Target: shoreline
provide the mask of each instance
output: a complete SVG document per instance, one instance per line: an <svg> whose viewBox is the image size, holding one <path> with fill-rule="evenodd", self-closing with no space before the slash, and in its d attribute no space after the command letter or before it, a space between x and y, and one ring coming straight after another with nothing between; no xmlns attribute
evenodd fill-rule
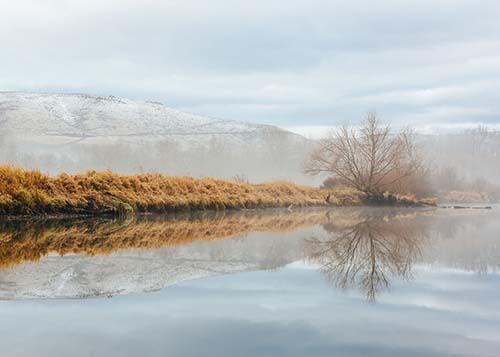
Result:
<svg viewBox="0 0 500 357"><path fill-rule="evenodd" d="M363 203L348 205L319 205L297 206L292 208L281 206L267 207L245 208L238 209L234 208L230 208L217 210L213 209L194 209L167 211L161 212L157 211L137 212L133 212L124 215L105 212L100 212L84 214L71 213L51 214L15 215L0 215L0 222L12 221L49 220L80 219L115 219L131 217L158 216L177 216L184 217L188 216L196 218L201 215L207 214L212 215L221 215L243 213L272 212L276 211L299 212L303 210L307 210L337 208L402 208L415 209L432 208L451 209L452 207L420 203L410 204L371 204ZM491 207L486 208L482 207L470 207L470 209L491 209Z"/></svg>
<svg viewBox="0 0 500 357"><path fill-rule="evenodd" d="M109 172L89 171L83 174L49 176L33 170L28 170L7 166L0 166L0 220L60 217L113 217L149 213L172 213L234 210L235 211L276 208L295 209L301 207L371 206L423 206L436 204L428 200L418 200L414 197L388 194L381 196L379 201L371 201L361 192L349 188L327 189L304 186L284 181L254 184L210 178L178 177L155 174L122 175Z"/></svg>

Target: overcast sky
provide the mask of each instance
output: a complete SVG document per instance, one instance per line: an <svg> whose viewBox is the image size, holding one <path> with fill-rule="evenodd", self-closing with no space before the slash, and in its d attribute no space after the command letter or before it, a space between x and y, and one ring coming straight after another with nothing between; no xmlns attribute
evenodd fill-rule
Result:
<svg viewBox="0 0 500 357"><path fill-rule="evenodd" d="M183 0L146 1L112 0L61 1L53 0L0 0L0 90L59 92L81 92L160 101L171 107L218 117L273 124L285 127L326 126L361 119L368 110L376 110L383 118L396 124L409 124L422 128L432 126L458 126L476 122L500 126L500 0L417 0L413 1L257 0L248 1L222 0L199 1Z"/></svg>

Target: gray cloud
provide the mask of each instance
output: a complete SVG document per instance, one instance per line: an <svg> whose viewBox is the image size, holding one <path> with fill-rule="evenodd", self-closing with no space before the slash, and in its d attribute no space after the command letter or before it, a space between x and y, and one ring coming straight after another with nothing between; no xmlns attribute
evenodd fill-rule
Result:
<svg viewBox="0 0 500 357"><path fill-rule="evenodd" d="M3 4L0 16L0 90L84 92L119 95L138 99L159 100L171 106L208 115L288 126L301 125L330 125L358 119L374 108L385 118L395 123L429 126L435 123L499 123L500 33L500 4L496 1L400 1L381 1L376 4L360 1L266 1L238 2L218 0L204 3L197 1L89 1L85 2L49 1L45 2L0 0Z"/></svg>

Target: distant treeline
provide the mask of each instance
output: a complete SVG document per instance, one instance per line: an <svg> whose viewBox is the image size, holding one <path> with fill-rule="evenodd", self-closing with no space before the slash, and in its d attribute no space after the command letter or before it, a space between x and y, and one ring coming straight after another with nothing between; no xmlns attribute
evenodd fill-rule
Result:
<svg viewBox="0 0 500 357"><path fill-rule="evenodd" d="M178 176L204 177L208 176L226 179L230 179L236 176L245 178L252 182L262 182L278 180L287 180L304 184L319 184L319 182L304 174L302 168L305 158L312 148L313 142L285 131L275 131L254 136L248 135L203 135L178 138L174 136L152 139L116 139L110 138L104 139L86 138L63 144L56 143L60 138L43 137L37 139L11 136L7 133L0 133L0 162L28 169L37 169L51 174L68 173L75 173L91 170L103 171L108 170L123 174L134 174L152 172Z"/></svg>

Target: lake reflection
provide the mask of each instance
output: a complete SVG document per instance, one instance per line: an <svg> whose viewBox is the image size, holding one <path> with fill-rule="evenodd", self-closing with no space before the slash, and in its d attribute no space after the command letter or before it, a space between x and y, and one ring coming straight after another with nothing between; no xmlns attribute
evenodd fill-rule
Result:
<svg viewBox="0 0 500 357"><path fill-rule="evenodd" d="M490 211L473 210L357 208L299 210L291 212L279 210L221 214L204 214L173 216L147 216L126 220L59 220L0 223L0 297L6 301L0 301L2 356L256 356L496 356L500 346L500 216L497 207Z"/></svg>
<svg viewBox="0 0 500 357"><path fill-rule="evenodd" d="M122 295L134 292L158 290L185 280L246 271L275 269L297 261L305 261L315 266L330 285L340 289L356 289L365 294L368 301L374 302L380 292L388 290L393 279L412 280L412 268L416 263L439 264L479 273L495 272L500 264L497 231L487 232L489 225L497 216L493 212L441 210L437 209L341 208L332 210L314 209L293 211L277 210L221 214L202 214L167 216L145 216L123 220L88 219L72 220L20 221L5 221L0 224L0 299L36 298L77 298Z"/></svg>

